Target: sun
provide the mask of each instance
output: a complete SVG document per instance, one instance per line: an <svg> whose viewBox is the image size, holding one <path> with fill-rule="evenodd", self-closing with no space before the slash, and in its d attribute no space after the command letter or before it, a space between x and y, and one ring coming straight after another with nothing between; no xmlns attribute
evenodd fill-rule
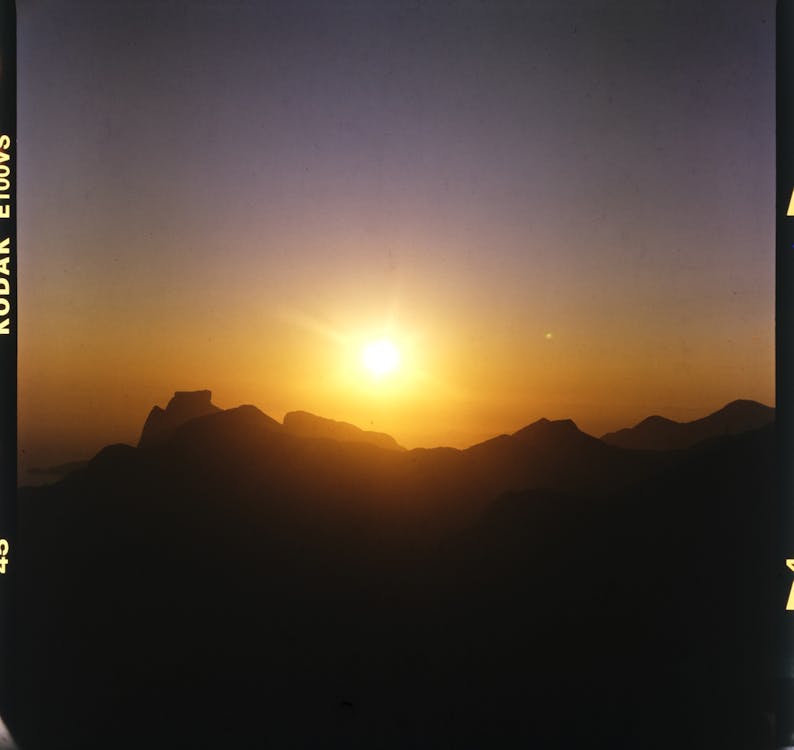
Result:
<svg viewBox="0 0 794 750"><path fill-rule="evenodd" d="M399 367L400 361L400 352L393 342L387 339L381 339L366 344L362 351L362 362L365 368L371 372L374 376L382 376L394 371Z"/></svg>

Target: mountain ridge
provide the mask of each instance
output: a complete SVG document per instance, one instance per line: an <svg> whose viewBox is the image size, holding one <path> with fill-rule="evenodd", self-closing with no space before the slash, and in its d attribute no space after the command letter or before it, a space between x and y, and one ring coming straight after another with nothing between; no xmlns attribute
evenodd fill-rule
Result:
<svg viewBox="0 0 794 750"><path fill-rule="evenodd" d="M285 432L301 437L330 439L342 442L369 443L388 450L405 450L394 438L386 433L364 430L348 422L334 420L316 415L307 411L298 410L286 413L282 422L283 428Z"/></svg>
<svg viewBox="0 0 794 750"><path fill-rule="evenodd" d="M678 450L692 447L698 443L713 438L738 434L762 427L774 421L775 409L755 401L744 399L738 399L730 402L716 411L701 418L687 422L680 422L658 415L650 415L631 427L604 434L600 438L604 443L622 448L646 450Z"/></svg>
<svg viewBox="0 0 794 750"><path fill-rule="evenodd" d="M541 468L544 456L558 462L550 453L559 452L577 454L580 463L595 465L602 461L613 469L616 459L615 449L667 451L691 447L699 442L756 429L774 420L774 408L752 401L740 399L730 402L716 412L688 423L680 423L659 415L648 416L632 427L609 433L597 438L581 430L572 419L555 419L541 418L509 434L502 434L464 448L450 448L445 452L483 460L487 456L501 456L502 468L517 477L529 475L521 467L528 455ZM200 431L208 440L212 432L233 437L242 430L251 434L278 433L300 440L318 439L351 444L367 444L382 450L406 454L423 463L440 454L439 448L420 448L407 450L387 433L364 430L350 423L326 418L301 410L288 412L281 423L250 404L223 410L211 402L211 390L176 391L164 410L155 404L146 418L137 447L149 450L177 439L183 443L195 439ZM86 467L91 462L83 460L60 465L51 469L38 469L30 472L39 482L43 476L57 481ZM185 427L195 422L195 427Z"/></svg>

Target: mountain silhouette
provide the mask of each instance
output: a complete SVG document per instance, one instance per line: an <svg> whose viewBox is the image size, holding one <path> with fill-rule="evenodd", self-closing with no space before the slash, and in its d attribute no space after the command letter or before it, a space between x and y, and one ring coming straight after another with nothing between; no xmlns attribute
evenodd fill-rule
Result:
<svg viewBox="0 0 794 750"><path fill-rule="evenodd" d="M775 414L774 408L749 400L736 400L717 411L703 418L689 422L681 423L656 415L645 419L633 427L605 434L600 438L605 443L625 448L652 450L664 450L685 449L705 440L712 438L737 434L762 427L772 422Z"/></svg>
<svg viewBox="0 0 794 750"><path fill-rule="evenodd" d="M170 437L183 425L197 418L219 413L224 411L211 402L211 390L201 390L191 392L177 391L169 402L165 410L155 405L145 421L138 446L146 448L164 443ZM391 450L404 450L392 437L384 433L363 430L349 423L332 420L303 411L294 411L286 414L282 425L271 418L267 417L270 430L280 430L299 437L329 439L345 442L367 443ZM73 466L65 465L61 468L72 470L81 466L75 461ZM62 471L57 473L62 475L68 472Z"/></svg>
<svg viewBox="0 0 794 750"><path fill-rule="evenodd" d="M284 431L290 434L302 437L331 439L344 442L360 442L367 443L391 450L405 450L392 437L386 434L372 431L365 431L351 424L320 417L305 411L294 411L286 414L283 420Z"/></svg>
<svg viewBox="0 0 794 750"><path fill-rule="evenodd" d="M605 443L581 431L572 420L554 420L541 419L509 435L503 435L468 448L464 452L472 466L470 482L478 482L494 496L505 491L536 487L552 488L567 491L608 492L656 472L670 460L667 456L631 456L622 449Z"/></svg>
<svg viewBox="0 0 794 750"><path fill-rule="evenodd" d="M191 419L220 411L219 407L211 403L211 390L201 390L191 392L177 391L167 405L165 411L156 405L151 410L144 424L138 447L148 447L159 444L166 440L178 427Z"/></svg>
<svg viewBox="0 0 794 750"><path fill-rule="evenodd" d="M19 490L17 646L13 653L18 701L8 726L26 750L300 747L569 747L727 749L765 747L774 661L769 637L777 599L774 550L767 537L775 514L773 426L721 437L692 450L643 452L607 444L582 432L570 420L540 421L462 451L445 448L400 451L363 442L300 436L252 405L187 417L149 444L109 446L58 483Z"/></svg>
<svg viewBox="0 0 794 750"><path fill-rule="evenodd" d="M587 443L592 444L595 439L580 430L573 420L568 419L551 421L542 417L537 421L513 433L513 437L526 442L555 442L561 444L567 442L570 446L573 440L580 444Z"/></svg>

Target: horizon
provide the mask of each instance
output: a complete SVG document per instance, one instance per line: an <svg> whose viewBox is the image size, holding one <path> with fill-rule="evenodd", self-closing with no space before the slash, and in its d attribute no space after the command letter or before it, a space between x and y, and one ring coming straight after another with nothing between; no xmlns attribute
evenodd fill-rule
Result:
<svg viewBox="0 0 794 750"><path fill-rule="evenodd" d="M469 3L296 2L179 5L19 0L19 385L20 471L85 458L112 442L136 443L147 411L171 392L212 385L216 404L254 404L272 416L298 409L394 436L404 447L468 446L541 419L570 419L591 436L628 427L655 413L682 423L706 416L739 397L774 406L774 3L605 3L574 0L561 9L544 2L490 7ZM393 342L399 365L388 371L361 367L362 352L377 341Z"/></svg>
<svg viewBox="0 0 794 750"><path fill-rule="evenodd" d="M529 419L511 429L497 431L481 436L470 442L457 444L443 443L414 445L406 444L399 435L384 429L375 429L357 424L343 417L335 417L302 409L291 409L278 416L261 405L252 403L242 403L229 406L219 406L211 389L198 389L193 391L175 390L170 397L159 403L153 404L142 418L134 433L134 438L123 440L108 440L81 455L71 455L62 460L45 462L37 464L28 462L24 470L20 470L20 484L24 479L27 484L35 477L45 476L48 470L74 462L80 463L91 459L108 446L121 444L137 447L147 416L155 408L164 409L172 398L177 394L191 394L209 391L211 403L221 411L229 411L248 406L253 407L263 415L276 421L282 427L288 414L300 413L326 420L352 426L362 431L378 433L393 438L398 445L407 451L442 448L449 448L462 451L498 437L514 434L527 427L544 422L571 422L579 432L599 440L615 432L633 429L649 418L654 417L661 417L682 425L711 416L736 403L749 403L775 410L776 406L749 399L737 398L723 404L718 408L688 419L674 419L658 412L647 414L633 422L619 425L613 429L600 432L592 432L586 429L573 417L550 417L543 415Z"/></svg>
<svg viewBox="0 0 794 750"><path fill-rule="evenodd" d="M743 403L750 403L772 409L776 408L774 404L767 404L753 399L738 398L728 401L717 408L690 419L675 419L659 412L649 413L631 423L622 424L610 430L596 432L585 429L574 416L550 417L544 414L530 418L514 428L490 433L481 440L486 440L505 435L511 435L526 427L543 421L554 422L567 421L573 423L579 431L598 439L615 431L634 428L649 418L660 417L681 424L686 424L715 414L734 404ZM166 405L176 394L192 394L206 391L211 394L211 403L222 411L227 411L251 405L266 416L283 425L288 414L301 413L335 422L351 425L361 430L384 434L395 439L398 444L407 450L447 447L463 450L482 441L457 445L449 444L440 444L406 445L397 434L386 429L375 429L355 423L348 419L298 408L286 410L280 417L260 404L252 403L242 403L224 407L216 403L213 389L200 389L189 391L179 389L172 392L172 396L165 400ZM157 402L152 408L166 408Z"/></svg>

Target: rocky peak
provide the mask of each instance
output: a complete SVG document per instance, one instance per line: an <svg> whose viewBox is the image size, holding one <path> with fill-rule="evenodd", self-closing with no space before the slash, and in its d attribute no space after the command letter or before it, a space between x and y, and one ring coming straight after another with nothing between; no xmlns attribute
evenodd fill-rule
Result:
<svg viewBox="0 0 794 750"><path fill-rule="evenodd" d="M218 412L223 410L211 403L211 390L201 390L197 391L176 391L164 410L155 404L150 412L144 424L138 447L148 447L162 443L171 436L178 427L195 418Z"/></svg>

